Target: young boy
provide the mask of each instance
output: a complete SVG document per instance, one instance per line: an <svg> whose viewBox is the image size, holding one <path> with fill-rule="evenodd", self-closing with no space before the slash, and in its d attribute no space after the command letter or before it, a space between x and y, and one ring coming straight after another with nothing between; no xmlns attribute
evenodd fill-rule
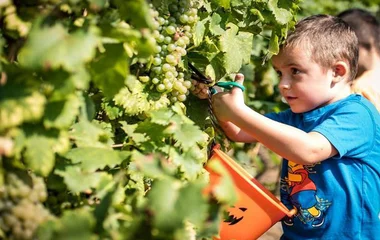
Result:
<svg viewBox="0 0 380 240"><path fill-rule="evenodd" d="M281 201L289 208L297 208L297 213L293 218L283 220L283 235L280 239L375 239L380 237L380 116L374 105L360 95L351 94L350 85L356 74L358 57L358 40L353 31L340 18L326 15L316 15L301 20L296 26L295 30L289 34L278 55L273 56L272 63L280 78L279 87L281 94L290 106L289 110L264 116L254 111L245 105L242 91L238 88L234 88L230 91L217 93L212 98L213 111L225 133L232 140L242 142L259 141L284 158L282 165L281 188ZM235 81L243 83L243 75L238 74Z"/></svg>
<svg viewBox="0 0 380 240"><path fill-rule="evenodd" d="M380 81L380 24L374 15L367 11L362 9L354 9L356 8L343 11L338 16L351 26L357 37L359 42L359 50L358 73L353 83L352 87L353 91L361 94L372 102L380 112L380 87L379 89Z"/></svg>

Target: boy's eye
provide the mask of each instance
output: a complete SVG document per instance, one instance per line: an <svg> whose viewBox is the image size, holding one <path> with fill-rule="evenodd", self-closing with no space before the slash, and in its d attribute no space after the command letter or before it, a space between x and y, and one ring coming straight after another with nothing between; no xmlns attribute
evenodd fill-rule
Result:
<svg viewBox="0 0 380 240"><path fill-rule="evenodd" d="M280 76L281 78L282 74L281 72L277 70L276 72L279 78Z"/></svg>
<svg viewBox="0 0 380 240"><path fill-rule="evenodd" d="M297 69L295 68L294 68L291 69L292 74L296 75L297 74L301 72Z"/></svg>

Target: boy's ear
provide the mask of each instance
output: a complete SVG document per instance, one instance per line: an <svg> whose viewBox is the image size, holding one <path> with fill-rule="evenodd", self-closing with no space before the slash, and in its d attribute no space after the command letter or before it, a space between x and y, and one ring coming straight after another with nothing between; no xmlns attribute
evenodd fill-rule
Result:
<svg viewBox="0 0 380 240"><path fill-rule="evenodd" d="M339 61L334 64L333 69L334 82L338 82L342 80L347 78L347 76L349 73L349 67L347 63L343 61Z"/></svg>

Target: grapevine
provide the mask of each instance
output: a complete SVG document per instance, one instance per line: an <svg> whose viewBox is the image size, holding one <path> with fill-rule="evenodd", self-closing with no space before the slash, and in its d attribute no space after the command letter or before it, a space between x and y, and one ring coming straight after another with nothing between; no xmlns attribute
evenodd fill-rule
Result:
<svg viewBox="0 0 380 240"><path fill-rule="evenodd" d="M30 239L34 236L39 225L53 218L49 211L44 207L43 202L46 200L47 196L46 188L42 178L38 177L33 174L29 174L26 172L7 172L5 175L5 185L0 190L0 230L6 235L8 239Z"/></svg>
<svg viewBox="0 0 380 240"><path fill-rule="evenodd" d="M262 111L278 109L282 106L273 94L276 78L266 60L279 51L279 46L295 23L301 6L300 1L190 0L37 0L30 1L0 1L0 72L0 238L10 239L211 239L217 235L224 211L234 200L231 184L226 176L221 185L205 194L204 189L208 186L209 176L203 166L207 162L211 144L216 137L224 141L213 129L208 112L208 101L198 99L191 94L192 86L190 63L210 80L210 84L231 79L236 72L243 71L246 76L248 104Z"/></svg>
<svg viewBox="0 0 380 240"><path fill-rule="evenodd" d="M184 60L182 58L187 55L186 47L191 43L192 34L191 30L198 17L197 14L197 9L191 5L192 3L185 0L180 0L177 5L173 4L169 6L169 13L166 14L158 11L152 8L152 16L154 16L155 24L158 28L154 29L153 35L158 44L156 52L151 61L150 76L146 77L148 81L151 80L158 92L165 92L168 96L172 103L185 101L191 87L191 83L189 74L185 72ZM145 76L140 76L140 80L146 82L147 80L142 80Z"/></svg>

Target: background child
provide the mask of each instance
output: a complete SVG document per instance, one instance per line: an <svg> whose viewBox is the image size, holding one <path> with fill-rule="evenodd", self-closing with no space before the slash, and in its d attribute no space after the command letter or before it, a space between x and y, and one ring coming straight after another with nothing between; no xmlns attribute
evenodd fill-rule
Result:
<svg viewBox="0 0 380 240"><path fill-rule="evenodd" d="M283 221L284 239L373 239L380 234L380 136L380 116L373 104L360 95L351 94L350 85L356 74L358 57L358 42L354 32L340 18L326 15L316 15L301 20L296 26L295 30L289 34L278 55L273 57L273 65L280 78L279 88L282 95L290 106L289 110L264 116L254 111L245 105L242 91L235 87L231 91L218 93L212 96L213 111L225 133L232 140L242 142L258 141L284 158L282 165L281 186L281 200L289 208L295 208L299 211L294 218ZM242 83L244 77L239 73L234 81Z"/></svg>
<svg viewBox="0 0 380 240"><path fill-rule="evenodd" d="M375 104L375 105L380 112L380 38L380 24L376 17L366 10L360 9L349 9L339 14L338 17L342 18L347 23L348 23L353 30L358 38L359 44L359 57L357 78L352 84L353 91L361 94Z"/></svg>

